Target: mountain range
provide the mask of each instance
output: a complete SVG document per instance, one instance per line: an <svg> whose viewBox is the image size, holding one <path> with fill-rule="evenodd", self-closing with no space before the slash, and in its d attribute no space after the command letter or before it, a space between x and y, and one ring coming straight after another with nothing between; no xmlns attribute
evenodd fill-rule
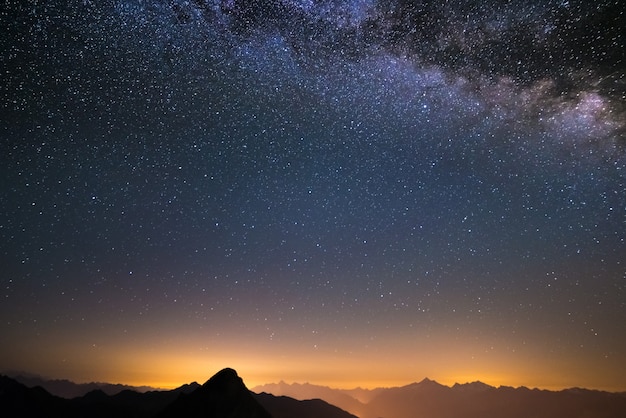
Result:
<svg viewBox="0 0 626 418"><path fill-rule="evenodd" d="M0 375L0 416L4 417L37 418L50 417L85 418L171 418L312 418L316 417L333 418L357 418L352 415L319 399L302 401L286 397L279 397L264 393L258 394L249 391L235 370L227 368L219 372L202 385L192 383L173 390L140 392L129 390L123 390L113 395L109 395L99 388L81 396L69 399L53 395L40 386L29 387L9 377Z"/></svg>
<svg viewBox="0 0 626 418"><path fill-rule="evenodd" d="M23 372L13 371L14 372L6 371L5 375L29 387L39 386L45 389L51 394L64 398L69 399L82 396L94 390L100 390L109 395L114 395L124 390L130 390L143 393L144 392L160 390L161 389L149 386L132 386L128 385L99 382L81 383L77 383L64 379L46 379L40 376Z"/></svg>
<svg viewBox="0 0 626 418"><path fill-rule="evenodd" d="M475 418L481 417L536 418L626 418L626 393L614 393L576 388L556 391L501 386L497 388L478 382L446 386L428 379L401 387L346 390L308 384L289 384L282 382L248 389L235 370L226 368L216 374L202 385L195 382L173 390L141 392L127 389L109 395L100 388L70 399L54 395L40 386L30 387L11 378L0 375L0 416L13 417L39 417L62 416L70 418L88 417L145 418L355 418Z"/></svg>
<svg viewBox="0 0 626 418"><path fill-rule="evenodd" d="M575 388L558 391L531 389L524 387L515 388L506 386L494 387L481 382L476 382L446 386L427 378L419 382L400 387L368 389L337 389L309 384L289 384L282 382L253 387L252 390L258 392L269 392L292 397L296 399L320 398L362 418L476 418L480 417L535 418L626 418L626 393L615 393Z"/></svg>

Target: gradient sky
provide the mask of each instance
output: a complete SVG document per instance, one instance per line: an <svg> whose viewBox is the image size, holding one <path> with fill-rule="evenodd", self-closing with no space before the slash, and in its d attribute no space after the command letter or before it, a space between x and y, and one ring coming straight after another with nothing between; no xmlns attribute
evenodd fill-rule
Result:
<svg viewBox="0 0 626 418"><path fill-rule="evenodd" d="M479 379L489 384L554 388L577 386L626 391L626 132L624 40L625 12L621 1L381 1L369 0L25 1L8 1L0 13L0 161L0 370L21 370L49 377L172 387L195 380L202 382L223 367L235 367L248 386L280 380L317 383L338 387L403 385L427 377L448 384Z"/></svg>

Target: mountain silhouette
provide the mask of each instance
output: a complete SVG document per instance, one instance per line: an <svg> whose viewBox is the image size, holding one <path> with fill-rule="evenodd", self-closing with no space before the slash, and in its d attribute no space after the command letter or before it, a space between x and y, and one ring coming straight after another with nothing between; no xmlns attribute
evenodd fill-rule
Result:
<svg viewBox="0 0 626 418"><path fill-rule="evenodd" d="M13 379L0 375L0 416L37 418L41 417L60 416L68 418L158 418L176 417L191 418L197 417L210 418L311 418L315 417L334 418L354 418L356 417L320 399L301 401L286 397L278 397L268 394L255 394L249 391L235 371L231 369L224 369L211 378L203 385L193 383L168 391L151 391L142 393L130 390L124 390L111 396L100 389L93 390L86 394L69 400L51 394L40 387L29 388Z"/></svg>
<svg viewBox="0 0 626 418"><path fill-rule="evenodd" d="M254 387L252 390L257 393L270 393L275 395L286 396L300 400L322 399L327 402L353 414L359 416L364 409L365 405L360 399L369 399L372 395L371 391L363 389L344 390L338 389L306 383L302 384L297 383L289 384L282 381L276 384L268 384Z"/></svg>
<svg viewBox="0 0 626 418"><path fill-rule="evenodd" d="M262 393L254 395L260 404L269 411L274 418L356 418L358 417L324 401L320 399L298 400L284 396L276 396L266 393Z"/></svg>
<svg viewBox="0 0 626 418"><path fill-rule="evenodd" d="M177 389L169 391L155 391L143 393L127 390L118 393L112 396L107 395L104 391L98 389L70 400L53 395L40 387L29 387L9 377L0 375L0 417L23 417L32 418L61 416L67 418L107 418L111 417L122 418L150 418L177 399L183 393L188 393L201 385L196 384L185 385Z"/></svg>
<svg viewBox="0 0 626 418"><path fill-rule="evenodd" d="M69 401L53 396L44 389L40 387L29 388L9 377L0 375L0 415L6 417L37 417L64 416L69 409Z"/></svg>
<svg viewBox="0 0 626 418"><path fill-rule="evenodd" d="M370 398L368 403L358 403L363 409L357 414L353 415L320 399L301 400L265 393L255 394L248 390L236 371L225 368L202 385L194 383L169 391L153 391L142 393L130 390L124 390L112 396L101 390L95 390L74 399L67 399L52 395L41 387L28 387L8 377L0 375L0 417L39 418L61 416L67 418L167 418L171 417L192 418L312 418L316 417L333 418L406 418L424 417L433 418L477 418L481 417L536 418L626 418L626 393L614 393L576 388L559 391L505 387L493 387L480 382L459 384L449 387L428 379L400 387L365 390L342 390L310 385L288 385L283 383L275 387L290 388L304 386L306 390L335 394L338 400L350 398L353 406L357 399L348 397L349 393Z"/></svg>
<svg viewBox="0 0 626 418"><path fill-rule="evenodd" d="M184 385L176 389L167 391L153 391L142 393L130 390L125 390L112 396L107 396L102 390L96 390L89 393L84 396L72 399L71 404L77 410L81 416L88 416L91 418L98 418L113 417L120 418L124 417L141 418L148 418L152 417L161 411L168 405L175 401L181 394L188 394L201 386L195 382L188 385Z"/></svg>
<svg viewBox="0 0 626 418"><path fill-rule="evenodd" d="M399 418L427 417L432 418L481 418L486 416L516 418L622 418L626 416L626 395L597 391L589 391L583 394L564 391L557 392L537 389L501 387L497 388L478 382L462 385L456 385L451 388L430 380L425 380L407 386L385 390L368 404L365 413L360 418L390 417Z"/></svg>
<svg viewBox="0 0 626 418"><path fill-rule="evenodd" d="M108 395L114 395L124 390L132 390L138 392L144 392L157 390L159 389L148 386L131 386L127 385L98 382L84 383L77 383L64 379L46 379L39 376L21 372L7 372L6 375L28 387L40 386L51 394L61 397L69 399L82 396L94 390L101 390Z"/></svg>
<svg viewBox="0 0 626 418"><path fill-rule="evenodd" d="M226 368L216 374L199 388L189 394L182 394L173 402L157 415L158 418L177 418L181 417L192 418L271 418L270 413L262 407L245 385L234 369Z"/></svg>
<svg viewBox="0 0 626 418"><path fill-rule="evenodd" d="M427 378L421 381L400 387L371 389L367 391L338 389L306 384L287 384L283 382L255 387L256 391L263 389L278 395L286 395L295 397L315 395L362 418L413 418L417 417L440 418L476 418L480 417L537 418L626 418L626 393L616 393L574 388L556 392L536 389L504 387L494 387L481 382L459 384L449 387ZM346 402L345 397L351 393L368 396L358 409L349 409L355 405L356 397Z"/></svg>

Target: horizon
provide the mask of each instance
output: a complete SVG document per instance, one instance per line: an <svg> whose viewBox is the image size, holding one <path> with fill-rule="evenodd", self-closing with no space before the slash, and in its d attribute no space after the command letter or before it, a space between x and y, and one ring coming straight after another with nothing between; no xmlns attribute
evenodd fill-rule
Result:
<svg viewBox="0 0 626 418"><path fill-rule="evenodd" d="M303 381L286 381L282 379L263 383L259 383L253 380L246 379L238 370L234 369L249 390L259 387L284 384L289 386L302 385L310 385L340 390L355 390L359 389L370 391L378 389L389 389L403 387L421 383L425 381L430 381L451 388L455 385L463 385L475 383L482 383L494 388L509 387L517 389L522 388L555 391L559 391L571 389L581 389L619 393L626 393L626 386L619 388L590 387L577 385L553 386L545 386L521 384L491 383L482 379L469 380L463 381L463 379L453 380L441 380L428 376L406 382L386 383L377 384L372 382L367 386L356 384L335 385L331 383ZM150 384L146 383L96 380L77 381L67 378L54 378L26 371L8 370L0 372L0 374L11 377L18 377L35 378L47 381L65 381L76 384L106 384L127 386L137 388L148 388L160 391L176 389L185 385L195 383L202 385L223 368L202 379L194 379L179 383L158 383Z"/></svg>
<svg viewBox="0 0 626 418"><path fill-rule="evenodd" d="M210 377L205 385L196 384L169 391L141 390L104 384L100 386L82 386L43 381L19 379L15 382L3 377L0 383L7 394L16 396L3 397L2 407L16 415L48 417L51 410L63 415L80 417L93 414L106 416L120 414L145 418L213 415L246 418L254 416L289 418L300 416L320 416L340 418L374 418L388 416L411 418L418 416L444 417L455 416L508 416L557 418L588 417L621 418L626 408L626 392L610 392L576 388L562 391L552 391L521 387L493 387L482 383L470 382L450 387L426 378L408 385L378 388L371 392L362 389L342 390L327 386L296 383L263 387L247 387L246 378L230 367L223 367Z"/></svg>

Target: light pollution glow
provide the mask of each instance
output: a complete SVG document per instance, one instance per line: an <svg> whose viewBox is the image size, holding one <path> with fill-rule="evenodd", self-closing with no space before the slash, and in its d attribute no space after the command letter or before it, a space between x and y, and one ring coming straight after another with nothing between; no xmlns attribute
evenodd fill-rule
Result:
<svg viewBox="0 0 626 418"><path fill-rule="evenodd" d="M364 346L366 341L356 341L349 351L338 351L323 343L313 347L305 347L301 344L261 342L239 337L229 341L201 342L202 338L179 335L164 339L162 335L153 336L152 341L116 342L88 346L72 340L64 342L40 340L38 344L46 344L51 348L43 359L35 345L13 353L7 360L16 370L35 371L43 375L83 382L99 381L160 388L174 388L193 381L202 383L223 367L236 368L248 387L281 381L318 384L338 388L368 388L402 386L427 377L446 385L469 382L478 380L494 386L521 386L557 389L579 386L612 391L626 390L621 374L608 362L598 361L590 367L583 352L578 355L540 349L534 344L512 351L505 344L468 337L463 339L442 334L434 336L401 341L392 335Z"/></svg>

